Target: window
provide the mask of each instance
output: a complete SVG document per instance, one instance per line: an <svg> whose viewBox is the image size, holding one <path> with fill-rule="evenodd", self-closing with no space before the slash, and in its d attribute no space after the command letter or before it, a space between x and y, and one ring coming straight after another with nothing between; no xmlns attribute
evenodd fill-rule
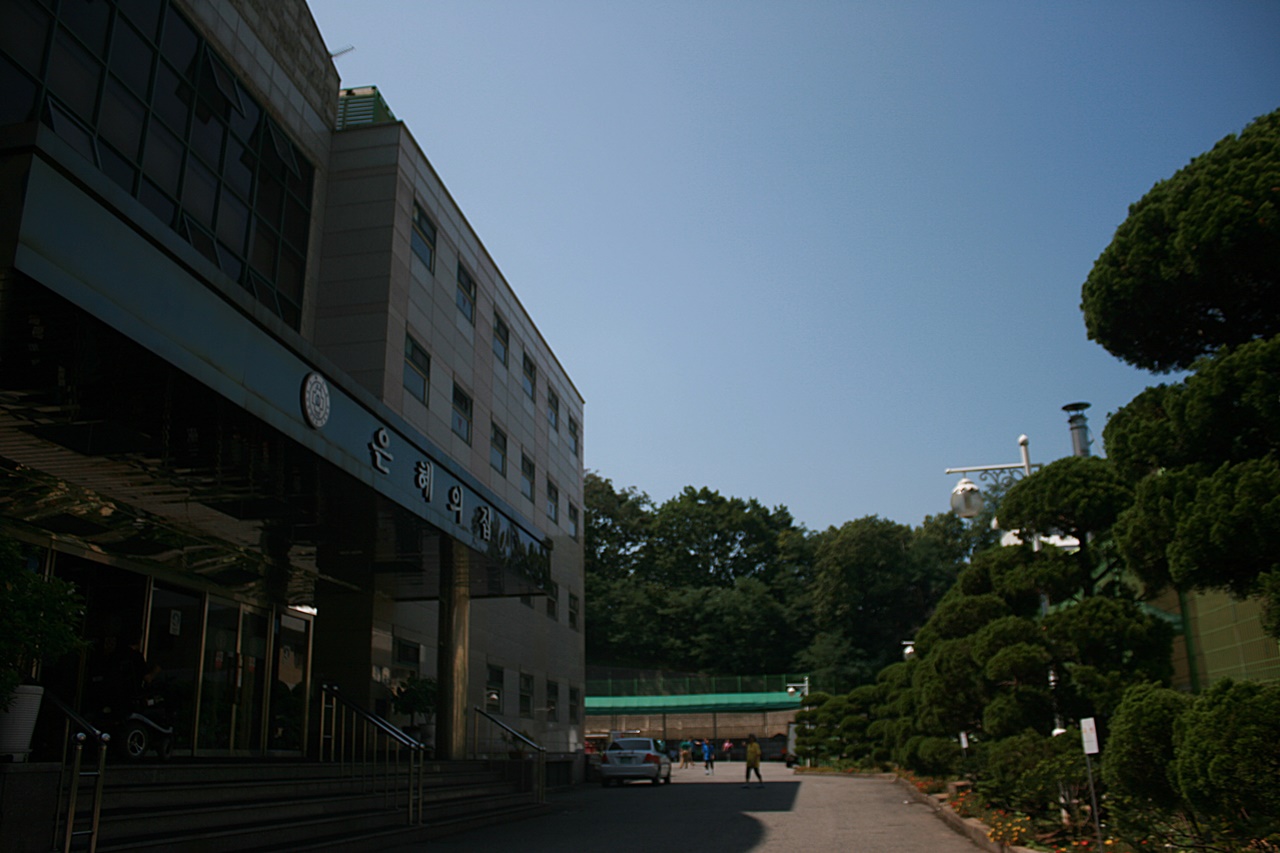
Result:
<svg viewBox="0 0 1280 853"><path fill-rule="evenodd" d="M495 424L491 424L491 439L490 458L491 466L505 477L506 473L507 443L507 435Z"/></svg>
<svg viewBox="0 0 1280 853"><path fill-rule="evenodd" d="M453 388L453 403L452 430L470 445L471 439L472 407L471 397L462 390L455 381Z"/></svg>
<svg viewBox="0 0 1280 853"><path fill-rule="evenodd" d="M509 329L501 317L495 315L494 319L493 340L492 347L494 353L498 360L505 368L508 364L509 340Z"/></svg>
<svg viewBox="0 0 1280 853"><path fill-rule="evenodd" d="M568 505L568 530L570 537L576 540L579 534L579 511L577 507L570 502Z"/></svg>
<svg viewBox="0 0 1280 853"><path fill-rule="evenodd" d="M536 366L527 353L523 355L523 366L522 386L527 394L531 399L535 397L537 370Z"/></svg>
<svg viewBox="0 0 1280 853"><path fill-rule="evenodd" d="M472 326L475 322L474 318L476 297L476 284L460 261L457 270L457 279L456 302L459 309Z"/></svg>
<svg viewBox="0 0 1280 853"><path fill-rule="evenodd" d="M549 580L548 584L546 600L546 615L553 620L558 621L558 605L559 587L557 583Z"/></svg>
<svg viewBox="0 0 1280 853"><path fill-rule="evenodd" d="M428 399L430 366L430 355L410 336L406 334L403 379L403 386L414 397L426 405Z"/></svg>
<svg viewBox="0 0 1280 853"><path fill-rule="evenodd" d="M265 308L296 331L300 326L311 225L315 167L224 62L219 48L202 37L178 9L183 4L152 1L143 3L3 3L0 15L0 75L4 80L0 109L0 126L38 120L153 214Z"/></svg>
<svg viewBox="0 0 1280 853"><path fill-rule="evenodd" d="M412 249L431 272L434 268L433 264L436 245L436 227L430 220L419 204L415 202L411 240Z"/></svg>
<svg viewBox="0 0 1280 853"><path fill-rule="evenodd" d="M552 431L558 431L559 427L559 399L557 394L553 390L548 389L547 405L548 404L547 414L549 425Z"/></svg>
<svg viewBox="0 0 1280 853"><path fill-rule="evenodd" d="M580 428L578 422L570 416L569 421L569 442L571 451L576 458L579 454L580 450Z"/></svg>
<svg viewBox="0 0 1280 853"><path fill-rule="evenodd" d="M580 629L580 599L576 594L570 593L568 599L568 620L570 628L576 631Z"/></svg>
<svg viewBox="0 0 1280 853"><path fill-rule="evenodd" d="M505 674L502 667L488 665L485 692L485 709L492 713L502 713L503 704L502 700Z"/></svg>
<svg viewBox="0 0 1280 853"><path fill-rule="evenodd" d="M534 497L534 484L536 473L533 461L528 457L522 453L521 462L521 493L527 498L532 501Z"/></svg>
<svg viewBox="0 0 1280 853"><path fill-rule="evenodd" d="M546 720L549 722L556 722L559 718L558 714L559 696L559 686L557 682L548 679L546 683L547 703Z"/></svg>
<svg viewBox="0 0 1280 853"><path fill-rule="evenodd" d="M534 696L534 676L520 672L519 679L519 716L523 718L533 718Z"/></svg>
<svg viewBox="0 0 1280 853"><path fill-rule="evenodd" d="M420 662L420 645L415 642L411 642L397 638L395 642L394 662L398 664L411 666L416 668Z"/></svg>
<svg viewBox="0 0 1280 853"><path fill-rule="evenodd" d="M558 487L548 478L546 482L546 511L548 518L554 522L558 522L558 504L559 498Z"/></svg>
<svg viewBox="0 0 1280 853"><path fill-rule="evenodd" d="M570 723L578 723L580 716L579 707L581 703L581 693L579 688L570 686L568 691L569 699L568 715Z"/></svg>

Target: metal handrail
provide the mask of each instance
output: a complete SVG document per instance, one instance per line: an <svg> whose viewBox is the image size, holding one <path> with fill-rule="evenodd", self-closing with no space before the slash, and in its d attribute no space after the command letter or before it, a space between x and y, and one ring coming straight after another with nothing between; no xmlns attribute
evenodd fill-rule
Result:
<svg viewBox="0 0 1280 853"><path fill-rule="evenodd" d="M377 790L380 782L389 802L394 804L401 792L400 783L403 778L407 783L403 791L409 824L423 824L423 797L425 782L425 759L429 747L387 721L343 696L335 683L320 684L319 742L318 747L319 760L337 764L342 772L359 773L371 790ZM407 751L408 757L407 775L401 769L401 755Z"/></svg>
<svg viewBox="0 0 1280 853"><path fill-rule="evenodd" d="M481 707L474 706L473 752L479 756L479 719L483 717L506 732L513 741L518 741L532 748L535 753L535 771L532 783L532 790L539 805L544 804L546 800L546 749L521 732L516 730Z"/></svg>
<svg viewBox="0 0 1280 853"><path fill-rule="evenodd" d="M94 726L53 693L46 689L44 695L65 717L64 740L57 799L58 806L53 829L53 843L55 850L62 834L62 851L69 853L74 838L88 836L88 853L96 852L105 778L105 765L110 739L110 735ZM94 789L89 829L76 831L74 827L81 778L86 776L94 778ZM97 743L98 759L96 771L81 771L85 742L91 739ZM74 742L74 752L70 775L71 782L68 787L67 750ZM69 787L69 796L66 807L64 828L63 789ZM79 730L71 736L72 726Z"/></svg>

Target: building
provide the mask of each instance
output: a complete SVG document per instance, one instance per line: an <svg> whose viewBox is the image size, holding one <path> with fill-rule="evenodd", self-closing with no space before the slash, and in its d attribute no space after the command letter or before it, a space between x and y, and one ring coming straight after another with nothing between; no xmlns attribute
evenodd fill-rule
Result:
<svg viewBox="0 0 1280 853"><path fill-rule="evenodd" d="M92 707L95 665L111 644L140 639L176 719L176 752L193 756L307 754L317 685L331 681L362 707L393 718L392 690L407 675L438 676L437 756L460 757L487 748L472 739L476 705L561 755L579 752L584 687L582 502L583 399L415 140L372 88L343 91L327 48L303 0L12 0L0 15L0 529L23 544L34 566L75 581L86 596L86 655L45 666L45 686L84 709Z"/></svg>

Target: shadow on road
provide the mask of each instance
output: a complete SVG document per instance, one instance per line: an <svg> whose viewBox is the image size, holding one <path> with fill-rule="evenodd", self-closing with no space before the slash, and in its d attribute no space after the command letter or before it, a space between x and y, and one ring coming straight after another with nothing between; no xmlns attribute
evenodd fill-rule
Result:
<svg viewBox="0 0 1280 853"><path fill-rule="evenodd" d="M800 785L798 781L770 781L763 787L743 788L740 780L691 779L678 774L673 784L658 786L634 782L611 788L589 785L549 796L552 813L544 817L481 829L432 841L431 850L489 853L572 850L576 853L650 853L662 850L676 839L675 848L683 847L685 841L695 843L699 853L743 853L758 849L766 834L766 826L753 813L789 812L794 808Z"/></svg>

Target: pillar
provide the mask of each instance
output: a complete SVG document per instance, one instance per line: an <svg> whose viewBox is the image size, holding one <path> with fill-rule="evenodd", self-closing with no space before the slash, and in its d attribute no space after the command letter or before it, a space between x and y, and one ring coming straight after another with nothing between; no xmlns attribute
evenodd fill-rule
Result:
<svg viewBox="0 0 1280 853"><path fill-rule="evenodd" d="M441 565L437 671L438 703L436 734L436 756L445 760L461 760L466 757L469 644L470 590L469 581L469 554L466 548L446 536L440 536Z"/></svg>

